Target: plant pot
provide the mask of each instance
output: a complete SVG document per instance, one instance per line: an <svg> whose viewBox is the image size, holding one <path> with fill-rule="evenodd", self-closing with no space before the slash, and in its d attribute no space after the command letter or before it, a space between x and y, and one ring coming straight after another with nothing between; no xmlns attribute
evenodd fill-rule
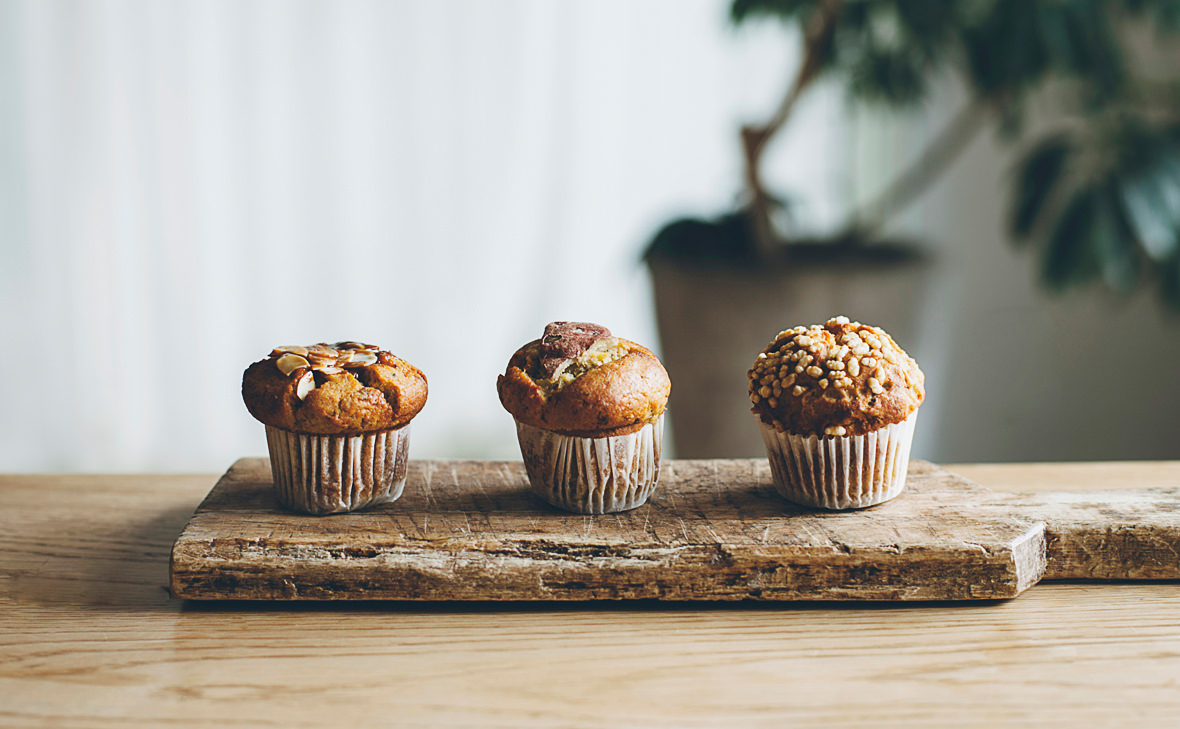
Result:
<svg viewBox="0 0 1180 729"><path fill-rule="evenodd" d="M837 314L883 328L913 356L921 361L920 337L928 308L925 301L932 268L930 257L913 247L874 245L844 247L825 244L791 245L791 259L760 266L685 261L663 256L649 256L663 360L674 386L670 408L672 450L677 458L760 457L766 453L747 395L747 373L757 354L782 329L824 322Z"/></svg>

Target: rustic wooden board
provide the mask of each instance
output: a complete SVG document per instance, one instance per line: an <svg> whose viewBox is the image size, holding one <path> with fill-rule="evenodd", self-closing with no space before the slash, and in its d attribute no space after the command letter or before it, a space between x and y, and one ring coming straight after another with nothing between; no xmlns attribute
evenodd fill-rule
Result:
<svg viewBox="0 0 1180 729"><path fill-rule="evenodd" d="M1124 489L1107 491L1049 492L1022 494L997 494L988 508L1010 514L1017 513L1045 524L1047 566L1044 579L1143 580L1180 580L1180 487L1167 488Z"/></svg>
<svg viewBox="0 0 1180 729"><path fill-rule="evenodd" d="M1041 579L1180 579L1180 488L1024 494L997 494L932 464L912 461L906 492L893 502L861 511L830 513L793 506L775 495L765 459L665 462L660 486L649 504L621 515L575 516L554 509L531 494L520 462L412 461L405 495L397 502L358 513L325 517L300 516L280 509L271 495L269 465L265 459L242 459L222 477L174 545L170 567L173 595L190 599L593 600L651 598L673 600L950 600L1011 598Z"/></svg>
<svg viewBox="0 0 1180 729"><path fill-rule="evenodd" d="M171 563L171 587L176 598L207 599L587 600L648 598L686 600L996 599L1014 597L1045 574L1046 535L1043 522L998 507L993 493L931 464L913 461L905 494L896 500L870 509L839 514L793 507L774 493L765 459L665 462L660 486L649 504L627 513L601 516L572 515L555 510L531 494L520 462L413 461L404 497L366 512L325 517L298 516L278 508L271 495L269 465L264 459L245 459L236 463L215 487L174 545Z"/></svg>

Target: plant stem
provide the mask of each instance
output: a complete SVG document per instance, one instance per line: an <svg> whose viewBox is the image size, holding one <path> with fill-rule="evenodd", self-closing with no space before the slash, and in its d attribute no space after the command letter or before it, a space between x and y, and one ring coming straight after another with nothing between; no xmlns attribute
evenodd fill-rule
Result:
<svg viewBox="0 0 1180 729"><path fill-rule="evenodd" d="M853 214L843 234L837 237L843 240L862 239L878 231L891 218L904 210L932 184L965 149L991 118L988 112L991 107L991 100L977 95L959 111L933 141L928 144L916 161L895 178L872 202Z"/></svg>
<svg viewBox="0 0 1180 729"><path fill-rule="evenodd" d="M742 127L741 134L745 165L745 184L750 197L749 207L756 245L761 258L767 260L778 246L778 238L771 221L771 209L779 203L767 191L761 177L761 158L770 140L786 122L803 92L816 78L822 66L822 60L833 38L838 18L842 12L844 0L825 0L808 20L804 33L804 56L787 93L770 119L764 125L747 125Z"/></svg>

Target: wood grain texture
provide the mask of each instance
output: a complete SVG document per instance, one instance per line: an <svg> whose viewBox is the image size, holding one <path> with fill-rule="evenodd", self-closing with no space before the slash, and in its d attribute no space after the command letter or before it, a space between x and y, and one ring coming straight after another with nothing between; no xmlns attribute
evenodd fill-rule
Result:
<svg viewBox="0 0 1180 729"><path fill-rule="evenodd" d="M1059 729L1100 726L1173 727L1180 709L1180 584L1169 582L1046 583L1011 601L938 603L676 603L645 601L575 603L197 602L170 599L167 588L168 550L217 476L0 476L0 725L7 727L386 727L774 727L785 726L942 728L1011 726ZM1104 490L1123 485L1174 483L1180 462L1087 469L1078 465L955 466L963 475L1015 489L1049 483L1074 490Z"/></svg>
<svg viewBox="0 0 1180 729"><path fill-rule="evenodd" d="M1032 493L997 494L997 508L1016 511L1046 522L1047 562L1046 579L1180 579L1180 461L1159 462L1105 462L1053 464L972 464L948 467L1000 492L1009 491Z"/></svg>
<svg viewBox="0 0 1180 729"><path fill-rule="evenodd" d="M1008 514L1017 513L1045 523L1047 559L1045 579L1180 579L1180 487L1167 488L1078 492L1052 492L1003 496L998 499L998 510Z"/></svg>
<svg viewBox="0 0 1180 729"><path fill-rule="evenodd" d="M520 462L412 462L405 494L399 501L364 512L317 518L289 513L276 506L271 492L269 464L263 459L244 459L232 467L202 504L172 552L172 589L175 596L192 599L596 600L603 599L720 600L873 600L992 599L1013 597L1037 581L1044 571L1044 533L1041 523L994 508L975 508L993 500L994 494L930 463L913 462L904 496L872 509L835 513L792 506L774 492L766 459L665 462L660 487L648 504L627 513L601 516L570 515L552 508L531 494Z"/></svg>

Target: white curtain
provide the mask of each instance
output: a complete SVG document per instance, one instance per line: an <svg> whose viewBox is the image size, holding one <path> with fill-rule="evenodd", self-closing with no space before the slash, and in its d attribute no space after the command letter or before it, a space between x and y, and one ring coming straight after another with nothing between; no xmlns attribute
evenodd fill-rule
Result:
<svg viewBox="0 0 1180 729"><path fill-rule="evenodd" d="M495 380L511 352L553 319L592 319L640 342L657 345L646 273L637 261L650 233L676 212L721 212L738 188L737 123L768 114L792 69L792 45L777 26L732 31L723 0L334 2L245 1L77 2L0 0L0 302L5 415L0 420L0 470L221 470L239 456L265 453L263 428L246 413L239 395L241 370L279 344L355 338L382 344L425 370L431 383L430 401L413 426L414 457L516 457L513 424L496 399ZM776 149L780 183L805 196L804 220L820 226L835 217L844 192L842 118L836 96L825 92L810 99L798 124L809 131Z"/></svg>
<svg viewBox="0 0 1180 729"><path fill-rule="evenodd" d="M737 125L770 114L798 60L793 37L771 22L735 31L726 20L728 0L417 0L413 2L211 0L0 0L0 384L0 471L220 471L239 456L265 453L264 429L245 412L239 393L241 371L278 344L357 338L385 345L426 371L431 399L413 426L414 457L516 458L514 428L495 395L495 380L512 351L555 319L597 320L630 339L658 346L641 249L660 224L677 215L725 211L740 186ZM1123 302L1093 291L1051 299L1034 284L1034 256L1007 245L1003 225L1012 160L1010 150L986 134L896 227L933 245L940 265L922 360L930 395L917 439L918 456L945 461L1180 457L1180 336L1148 291ZM850 200L863 200L920 148L957 100L941 93L930 117L847 113L840 89L809 93L765 162L775 190L795 195L799 224L819 230L835 226ZM1128 350L1141 377L1126 377Z"/></svg>

